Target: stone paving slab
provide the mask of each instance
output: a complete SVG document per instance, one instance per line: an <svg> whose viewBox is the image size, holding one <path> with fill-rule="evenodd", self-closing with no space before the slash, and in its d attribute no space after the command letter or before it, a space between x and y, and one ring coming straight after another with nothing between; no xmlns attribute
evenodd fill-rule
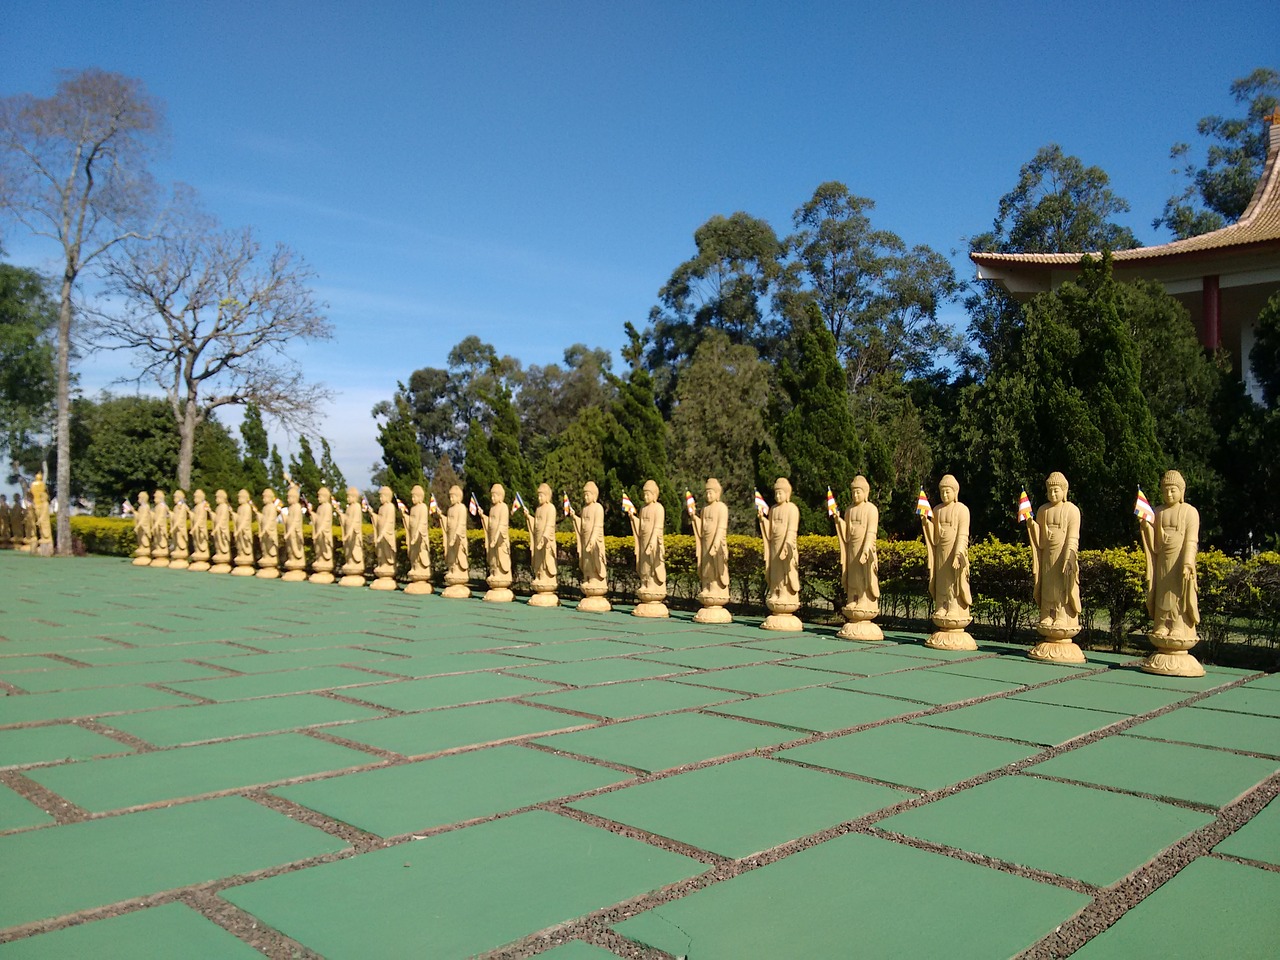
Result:
<svg viewBox="0 0 1280 960"><path fill-rule="evenodd" d="M889 673L842 681L832 685L842 689L903 698L928 704L939 704L957 702L1004 693L1010 693L1020 689L1020 685L995 680L944 673L938 670Z"/></svg>
<svg viewBox="0 0 1280 960"><path fill-rule="evenodd" d="M1023 776L1010 776L994 780L877 822L876 827L1102 886L1115 883L1186 835L1212 821L1209 815L1137 797ZM1077 838L1075 843L1062 843L1063 836Z"/></svg>
<svg viewBox="0 0 1280 960"><path fill-rule="evenodd" d="M1037 685L1074 676L1082 676L1098 668L1072 666L1037 662L1021 657L1009 655L996 655L974 660L940 664L937 668L943 672L1025 685Z"/></svg>
<svg viewBox="0 0 1280 960"><path fill-rule="evenodd" d="M199 641L199 642L156 647L124 647L112 645L104 649L77 651L67 656L92 666L102 666L141 664L176 659L201 661L205 663L214 663L220 659L243 655L250 655L250 651L228 643ZM232 667L232 662L215 664L221 666ZM221 671L217 671L215 675L221 675Z"/></svg>
<svg viewBox="0 0 1280 960"><path fill-rule="evenodd" d="M253 734L273 733L348 721L366 720L386 713L373 707L361 707L316 694L303 693L268 698L201 705L191 705L106 718L102 722L113 728L135 736L156 746L175 746Z"/></svg>
<svg viewBox="0 0 1280 960"><path fill-rule="evenodd" d="M0 960L65 960L77 957L98 960L171 960L176 954L187 960L260 960L262 954L182 903L169 903L86 924L65 928L23 940L0 945Z"/></svg>
<svg viewBox="0 0 1280 960"><path fill-rule="evenodd" d="M81 759L110 754L133 752L132 748L103 735L72 724L57 724L52 726L33 727L0 731L0 768L71 759Z"/></svg>
<svg viewBox="0 0 1280 960"><path fill-rule="evenodd" d="M222 896L330 960L367 960L371 943L379 944L384 955L429 957L444 960L473 956L592 911L703 872L705 867L697 861L549 813L534 811L391 848L233 888Z"/></svg>
<svg viewBox="0 0 1280 960"><path fill-rule="evenodd" d="M1187 709L1163 715L1136 725L1125 731L1128 735L1212 746L1224 749L1252 752L1280 758L1280 719L1276 718L1209 710L1193 706Z"/></svg>
<svg viewBox="0 0 1280 960"><path fill-rule="evenodd" d="M800 661L787 661L793 663L802 663L810 669L855 676L870 676L911 669L921 670L930 668L932 664L924 659L895 652L882 652L874 650L856 650L858 651L809 656Z"/></svg>
<svg viewBox="0 0 1280 960"><path fill-rule="evenodd" d="M526 661L507 666L505 672L529 677L547 682L579 686L647 679L689 673L689 668L669 664L615 657L605 659L550 663L534 661Z"/></svg>
<svg viewBox="0 0 1280 960"><path fill-rule="evenodd" d="M1056 745L1122 721L1122 716L1111 713L1001 698L922 718L919 723L1046 745Z"/></svg>
<svg viewBox="0 0 1280 960"><path fill-rule="evenodd" d="M817 687L742 700L707 708L715 713L758 720L793 728L802 732L831 732L919 711L924 708L922 704L824 687Z"/></svg>
<svg viewBox="0 0 1280 960"><path fill-rule="evenodd" d="M6 786L0 784L0 832L9 831L29 827L46 825L54 822L52 817Z"/></svg>
<svg viewBox="0 0 1280 960"><path fill-rule="evenodd" d="M221 702L330 689L338 689L354 685L385 682L389 679L365 671L344 667L318 667L314 668L224 677L164 685L170 689Z"/></svg>
<svg viewBox="0 0 1280 960"><path fill-rule="evenodd" d="M523 696L556 688L550 684L535 680L492 673L470 673L380 683L374 686L351 687L341 691L344 695L379 706L408 712Z"/></svg>
<svg viewBox="0 0 1280 960"><path fill-rule="evenodd" d="M1214 694L1194 704L1199 708L1257 715L1276 718L1280 718L1280 691L1272 691L1255 687L1251 684Z"/></svg>
<svg viewBox="0 0 1280 960"><path fill-rule="evenodd" d="M1204 857L1197 859L1073 955L1084 960L1130 960L1135 957L1184 958L1188 960L1217 957L1239 960L1274 960L1280 933L1280 874ZM1194 922L1187 922L1189 913L1194 913Z"/></svg>
<svg viewBox="0 0 1280 960"><path fill-rule="evenodd" d="M514 745L436 758L278 789L271 792L379 836L390 837L481 818L541 802L585 792L629 779L628 775L605 767Z"/></svg>
<svg viewBox="0 0 1280 960"><path fill-rule="evenodd" d="M1168 690L1182 690L1194 693L1209 691L1236 681L1242 677L1249 675L1249 671L1239 671L1221 667L1215 667L1207 671L1206 675L1198 678L1158 676L1144 672L1137 668L1136 664L1131 663L1112 668L1096 674L1094 678L1101 682L1131 684Z"/></svg>
<svg viewBox="0 0 1280 960"><path fill-rule="evenodd" d="M1063 922L1089 901L1081 894L864 835L847 834L648 911L614 926L617 932L638 943L697 960L772 960L784 957L942 957L979 960L1015 955Z"/></svg>
<svg viewBox="0 0 1280 960"><path fill-rule="evenodd" d="M1104 684L1092 676L1042 686L1016 694L1011 699L1133 715L1148 713L1195 696L1187 691L1163 689L1131 684Z"/></svg>
<svg viewBox="0 0 1280 960"><path fill-rule="evenodd" d="M799 738L796 732L698 713L679 713L637 720L542 738L535 742L554 749L621 764L649 773L774 745Z"/></svg>
<svg viewBox="0 0 1280 960"><path fill-rule="evenodd" d="M787 666L779 664L750 665L704 672L680 678L679 682L753 694L767 694L806 687L825 685L834 679L827 673L817 670L809 670L801 666Z"/></svg>
<svg viewBox="0 0 1280 960"><path fill-rule="evenodd" d="M276 735L39 768L28 771L26 776L89 811L103 812L256 785L379 762L375 756L299 734L286 733Z"/></svg>
<svg viewBox="0 0 1280 960"><path fill-rule="evenodd" d="M1112 737L1080 748L1027 768L1029 773L1107 786L1122 790L1220 807L1230 803L1280 769L1280 761L1241 756L1211 749L1125 737Z"/></svg>
<svg viewBox="0 0 1280 960"><path fill-rule="evenodd" d="M684 684L666 680L646 680L550 693L530 698L531 702L610 719L623 719L676 710L682 710L742 699L740 694Z"/></svg>
<svg viewBox="0 0 1280 960"><path fill-rule="evenodd" d="M60 669L11 675L7 681L30 693L41 693L68 690L148 684L167 684L171 682L226 675L225 671L206 665L189 664L177 659L161 662L112 666L75 668L67 670Z"/></svg>
<svg viewBox="0 0 1280 960"><path fill-rule="evenodd" d="M755 648L729 645L721 645L670 651L664 651L643 655L638 659L682 666L693 669L712 669L746 665L779 660L789 655Z"/></svg>
<svg viewBox="0 0 1280 960"><path fill-rule="evenodd" d="M343 842L240 797L226 797L103 819L63 825L0 837L0 887L6 894L0 901L0 928L68 914L221 877L232 876L344 849Z"/></svg>
<svg viewBox="0 0 1280 960"><path fill-rule="evenodd" d="M203 657L204 661L223 668L247 674L256 674L316 667L339 666L353 664L364 664L379 670L386 670L385 664L395 662L400 658L388 651L374 651L352 647L333 647L277 653L255 653L240 647L224 645L226 652Z"/></svg>
<svg viewBox="0 0 1280 960"><path fill-rule="evenodd" d="M911 796L903 792L763 758L745 758L633 786L575 802L572 807L732 858L743 858L899 802Z"/></svg>
<svg viewBox="0 0 1280 960"><path fill-rule="evenodd" d="M15 675L31 671L39 671L55 669L75 669L74 665L45 656L37 655L9 655L0 657L0 678L8 682L13 682L8 678L11 674Z"/></svg>
<svg viewBox="0 0 1280 960"><path fill-rule="evenodd" d="M190 700L173 693L140 686L131 686L0 697L0 727L32 722L56 720L68 720L138 711L189 703Z"/></svg>
<svg viewBox="0 0 1280 960"><path fill-rule="evenodd" d="M925 790L936 790L1035 755L1039 748L910 723L896 723L782 751L776 756L812 765L859 775L888 783Z"/></svg>
<svg viewBox="0 0 1280 960"><path fill-rule="evenodd" d="M1280 799L1274 799L1250 821L1215 847L1217 852L1280 866Z"/></svg>
<svg viewBox="0 0 1280 960"><path fill-rule="evenodd" d="M520 651L522 656L536 660L563 662L570 662L653 652L657 649L654 645L646 643L632 643L606 639L585 639L568 642L544 642Z"/></svg>
<svg viewBox="0 0 1280 960"><path fill-rule="evenodd" d="M779 659L783 656L796 657L809 657L832 653L865 652L872 646L850 641L839 640L829 635L815 634L810 633L803 636L792 634L774 634L758 635L758 639L748 641L743 646L779 655L769 659Z"/></svg>
<svg viewBox="0 0 1280 960"><path fill-rule="evenodd" d="M499 701L345 724L329 731L344 738L410 757L504 741L512 738L559 732L594 725L596 721L556 711L541 709L515 702Z"/></svg>

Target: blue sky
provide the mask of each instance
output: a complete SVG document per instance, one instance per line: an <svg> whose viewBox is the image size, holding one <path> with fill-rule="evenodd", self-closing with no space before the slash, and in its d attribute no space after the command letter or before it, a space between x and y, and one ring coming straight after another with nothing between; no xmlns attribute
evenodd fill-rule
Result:
<svg viewBox="0 0 1280 960"><path fill-rule="evenodd" d="M153 168L162 181L186 181L227 226L252 225L265 243L286 242L307 257L336 332L334 341L300 349L307 371L340 393L315 430L328 436L347 476L362 480L379 453L369 409L419 366L443 366L449 347L472 332L528 364L556 362L574 341L618 350L625 320L641 326L672 268L693 254L692 232L712 215L745 210L786 233L794 211L827 179L875 200L874 224L949 254L967 280L966 237L989 228L999 196L1013 187L1019 166L1049 141L1105 169L1133 209L1127 221L1146 244L1166 240L1149 225L1179 184L1167 155L1172 142L1195 139L1195 121L1205 113L1233 113L1229 82L1274 61L1274 5L1261 2L898 3L616 2L223 2L18 0L0 37L0 94L53 92L57 69L96 66L139 77L167 107L170 135ZM10 261L48 268L55 252L8 228L3 239ZM119 358L97 358L81 367L86 389L106 387Z"/></svg>

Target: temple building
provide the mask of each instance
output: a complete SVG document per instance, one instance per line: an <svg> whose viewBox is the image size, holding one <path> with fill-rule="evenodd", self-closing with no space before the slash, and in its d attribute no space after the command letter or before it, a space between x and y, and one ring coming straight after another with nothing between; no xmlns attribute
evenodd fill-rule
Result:
<svg viewBox="0 0 1280 960"><path fill-rule="evenodd" d="M1237 222L1220 229L1183 240L1112 253L1114 276L1121 281L1144 279L1157 282L1187 307L1205 348L1226 348L1251 393L1260 400L1260 393L1250 371L1248 357L1254 341L1254 322L1267 301L1280 291L1280 111L1270 117L1268 151L1262 175L1246 209ZM1077 277L1081 253L970 253L981 279L998 281L1020 302Z"/></svg>

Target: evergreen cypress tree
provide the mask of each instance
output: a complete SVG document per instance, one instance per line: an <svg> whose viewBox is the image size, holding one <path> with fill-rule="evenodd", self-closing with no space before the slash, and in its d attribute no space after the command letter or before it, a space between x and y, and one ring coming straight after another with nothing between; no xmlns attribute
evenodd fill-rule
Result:
<svg viewBox="0 0 1280 960"><path fill-rule="evenodd" d="M244 459L244 486L253 494L259 494L269 483L267 464L269 453L267 433L263 422L260 408L253 401L246 403L240 430L243 439ZM234 491L228 491L233 502L235 498Z"/></svg>
<svg viewBox="0 0 1280 960"><path fill-rule="evenodd" d="M408 504L413 485L423 483L424 479L420 448L417 441L417 434L409 407L398 395L396 406L386 422L379 426L378 442L382 448L384 469L380 471L382 482L391 487L396 497Z"/></svg>
<svg viewBox="0 0 1280 960"><path fill-rule="evenodd" d="M323 483L321 471L315 460L310 441L306 435L300 435L299 440L299 451L297 455L290 458L290 473L294 481L299 485L302 496L313 504L317 502L317 491Z"/></svg>
<svg viewBox="0 0 1280 960"><path fill-rule="evenodd" d="M344 497L347 484L344 476L333 458L328 438L320 437L322 452L320 464L320 471L323 485L327 486L335 497Z"/></svg>
<svg viewBox="0 0 1280 960"><path fill-rule="evenodd" d="M676 491L668 482L666 439L666 426L656 403L651 376L641 363L644 346L641 336L630 322L625 325L628 341L621 354L630 366L626 379L611 377L617 393L611 409L612 417L602 447L605 475L601 490L601 500L606 509L607 527L613 534L629 535L632 531L618 506L625 491L639 507L638 494L645 481L652 479L658 484L666 513L668 530L673 530L683 498L683 491Z"/></svg>
<svg viewBox="0 0 1280 960"><path fill-rule="evenodd" d="M800 509L800 533L831 533L831 526L825 512L825 493L829 484L833 491L846 488L855 475L865 471L865 452L850 410L845 373L836 354L836 341L812 303L793 329L793 348L783 360L777 376L790 408L775 417L777 449L790 465L789 478L793 488L792 499ZM757 476L761 492L769 499L775 477L767 474ZM869 477L874 489L881 478Z"/></svg>

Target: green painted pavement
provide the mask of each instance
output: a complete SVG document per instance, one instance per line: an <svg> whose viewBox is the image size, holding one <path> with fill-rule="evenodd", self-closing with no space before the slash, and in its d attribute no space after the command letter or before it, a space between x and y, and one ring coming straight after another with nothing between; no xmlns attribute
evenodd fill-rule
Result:
<svg viewBox="0 0 1280 960"><path fill-rule="evenodd" d="M112 646L106 649L81 651L69 655L74 659L93 666L131 665L173 660L197 660L206 662L239 654L250 654L247 650L230 644L215 642L196 642L164 647L127 647ZM221 671L217 671L216 675L221 675Z"/></svg>
<svg viewBox="0 0 1280 960"><path fill-rule="evenodd" d="M532 702L579 712L610 719L622 719L676 710L682 710L741 699L741 695L665 680L646 680L550 693L531 698Z"/></svg>
<svg viewBox="0 0 1280 960"><path fill-rule="evenodd" d="M1138 715L1154 711L1194 696L1188 691L1155 688L1130 684L1102 683L1093 678L1087 677L1043 686L1016 694L1012 699L1067 706L1128 715Z"/></svg>
<svg viewBox="0 0 1280 960"><path fill-rule="evenodd" d="M831 636L811 633L800 636L794 634L774 635L766 635L756 633L757 639L748 642L746 646L768 652L793 657L809 657L827 654L849 652L865 652L874 646L855 642L838 640Z"/></svg>
<svg viewBox="0 0 1280 960"><path fill-rule="evenodd" d="M917 712L925 707L921 705L867 694L824 687L818 687L739 701L712 708L715 712L732 716L761 720L807 732L831 732Z"/></svg>
<svg viewBox="0 0 1280 960"><path fill-rule="evenodd" d="M20 795L6 786L0 783L0 832L9 831L29 827L45 825L52 822L53 818Z"/></svg>
<svg viewBox="0 0 1280 960"><path fill-rule="evenodd" d="M873 729L797 747L778 753L779 757L927 791L936 790L1035 755L1037 748L909 723L894 723Z"/></svg>
<svg viewBox="0 0 1280 960"><path fill-rule="evenodd" d="M534 811L399 846L229 889L223 897L330 960L363 959L373 956L416 956L442 960L474 956L599 909L698 874L706 868L695 861L546 812Z"/></svg>
<svg viewBox="0 0 1280 960"><path fill-rule="evenodd" d="M0 944L0 960L63 960L74 957L91 958L95 960L169 960L179 953L184 960L261 960L262 954L182 903L169 903L115 917L70 927L22 940Z"/></svg>
<svg viewBox="0 0 1280 960"><path fill-rule="evenodd" d="M1211 816L1153 801L1085 787L1014 775L990 781L878 822L876 827L1103 886L1114 884L1188 834L1213 821ZM1074 840L1064 844L1064 836Z"/></svg>
<svg viewBox="0 0 1280 960"><path fill-rule="evenodd" d="M745 693L764 694L822 685L832 682L833 678L830 674L822 671L769 663L759 665L732 667L720 670L709 671L680 678L679 682L723 689Z"/></svg>
<svg viewBox="0 0 1280 960"><path fill-rule="evenodd" d="M1124 737L1111 737L1066 753L1028 768L1026 772L1112 787L1133 792L1221 807L1231 802L1280 769L1280 761L1241 756L1211 749Z"/></svg>
<svg viewBox="0 0 1280 960"><path fill-rule="evenodd" d="M10 674L19 674L30 671L42 671L56 669L77 669L74 665L45 656L35 655L16 655L4 656L0 655L0 679L5 679L8 683ZM0 646L0 653L4 651L4 646Z"/></svg>
<svg viewBox="0 0 1280 960"><path fill-rule="evenodd" d="M1082 667L1038 662L1012 655L998 655L970 661L940 664L937 669L947 673L1027 685L1035 685L1072 676L1082 676L1097 668Z"/></svg>
<svg viewBox="0 0 1280 960"><path fill-rule="evenodd" d="M158 746L173 746L254 734L279 732L344 721L363 720L380 715L376 708L362 707L314 694L292 694L278 697L201 705L193 705L108 718L101 722Z"/></svg>
<svg viewBox="0 0 1280 960"><path fill-rule="evenodd" d="M629 779L628 775L604 767L518 746L502 746L405 764L274 790L278 795L375 834L389 837L490 816L533 804L592 790Z"/></svg>
<svg viewBox="0 0 1280 960"><path fill-rule="evenodd" d="M921 718L918 722L934 726L966 731L1045 745L1056 745L1122 721L1122 716L1112 713L1000 698Z"/></svg>
<svg viewBox="0 0 1280 960"><path fill-rule="evenodd" d="M711 669L760 663L781 659L784 655L754 648L722 645L694 648L686 650L665 651L644 655L641 659L682 666L697 669Z"/></svg>
<svg viewBox="0 0 1280 960"><path fill-rule="evenodd" d="M521 665L528 662L520 658L489 652L433 653L413 653L406 651L410 656L367 664L372 669L403 676L417 678L492 670Z"/></svg>
<svg viewBox="0 0 1280 960"><path fill-rule="evenodd" d="M1110 683L1121 683L1192 692L1204 692L1237 681L1243 676L1247 676L1249 672L1219 667L1208 667L1205 675L1199 678L1175 677L1150 674L1139 670L1135 662L1128 665L1114 667L1095 676L1100 681Z"/></svg>
<svg viewBox="0 0 1280 960"><path fill-rule="evenodd" d="M252 674L326 666L338 666L350 664L365 664L380 670L386 669L384 662L395 662L396 658L388 651L373 651L348 647L338 647L291 651L280 653L254 653L238 648L228 646L227 650L235 652L202 658L207 661L230 670Z"/></svg>
<svg viewBox="0 0 1280 960"><path fill-rule="evenodd" d="M729 857L743 858L900 802L910 794L763 758L745 758L614 791L572 803L575 808Z"/></svg>
<svg viewBox="0 0 1280 960"><path fill-rule="evenodd" d="M557 688L535 680L481 672L398 681L372 686L353 688L341 691L345 695L368 703L409 712L521 696Z"/></svg>
<svg viewBox="0 0 1280 960"><path fill-rule="evenodd" d="M268 673L233 676L165 685L171 689L222 702L346 687L359 684L386 682L390 679L364 671L343 667L318 667L298 670L287 670Z"/></svg>
<svg viewBox="0 0 1280 960"><path fill-rule="evenodd" d="M1194 704L1199 708L1233 712L1280 718L1280 692L1246 685L1212 695Z"/></svg>
<svg viewBox="0 0 1280 960"><path fill-rule="evenodd" d="M521 650L521 655L537 660L561 662L571 662L609 657L616 657L642 653L652 653L657 649L653 644L645 643L641 638L637 638L638 642L631 643L606 639L588 639L569 642L543 642L536 646Z"/></svg>
<svg viewBox="0 0 1280 960"><path fill-rule="evenodd" d="M1216 846L1215 851L1225 854L1272 864L1280 866L1280 799L1274 799L1251 820Z"/></svg>
<svg viewBox="0 0 1280 960"><path fill-rule="evenodd" d="M569 730L593 724L591 720L512 702L492 702L347 724L332 731L344 738L408 756L417 756L469 746L477 746L518 737Z"/></svg>
<svg viewBox="0 0 1280 960"><path fill-rule="evenodd" d="M71 724L56 725L0 731L0 768L13 766L132 752L132 748L110 738Z"/></svg>
<svg viewBox="0 0 1280 960"><path fill-rule="evenodd" d="M932 668L933 663L924 659L895 653L882 653L871 650L859 650L852 652L845 652L807 657L802 660L787 661L791 663L802 663L808 668L846 675L869 676L911 669L922 670Z"/></svg>
<svg viewBox="0 0 1280 960"><path fill-rule="evenodd" d="M615 925L614 930L627 938L693 960L774 960L786 957L942 957L979 960L1018 954L1078 911L1089 899L1080 894L865 835L846 834L761 868L705 888Z"/></svg>
<svg viewBox="0 0 1280 960"><path fill-rule="evenodd" d="M0 901L0 928L37 921L223 877L229 877L342 850L344 842L240 797L227 797L114 817L87 821L0 837L0 887L6 894Z"/></svg>
<svg viewBox="0 0 1280 960"><path fill-rule="evenodd" d="M208 666L194 665L175 660L141 664L49 670L9 675L6 681L30 693L41 693L102 687L113 687L146 684L167 684L171 682L226 675L225 671Z"/></svg>
<svg viewBox="0 0 1280 960"><path fill-rule="evenodd" d="M1276 691L1280 691L1280 673L1274 673L1266 676L1251 680L1243 686L1251 689L1258 689Z"/></svg>
<svg viewBox="0 0 1280 960"><path fill-rule="evenodd" d="M0 727L38 721L94 717L189 703L191 701L173 693L142 687L113 687L86 690L0 697Z"/></svg>
<svg viewBox="0 0 1280 960"><path fill-rule="evenodd" d="M1085 960L1127 960L1137 957L1158 957L1164 960L1200 960L1211 956L1239 960L1274 960L1280 938L1280 874L1204 857L1196 860L1071 956Z"/></svg>
<svg viewBox="0 0 1280 960"><path fill-rule="evenodd" d="M580 686L638 680L687 673L688 669L684 667L626 658L611 658L577 662L551 663L531 661L520 662L513 666L509 665L506 671L548 682Z"/></svg>
<svg viewBox="0 0 1280 960"><path fill-rule="evenodd" d="M118 757L29 770L26 775L61 796L93 812L103 812L218 791L243 788L379 762L371 755L299 734L283 734Z"/></svg>
<svg viewBox="0 0 1280 960"><path fill-rule="evenodd" d="M964 701L1017 690L1019 686L1012 683L944 673L938 670L891 673L843 681L832 685L839 688L908 699L934 705Z"/></svg>
<svg viewBox="0 0 1280 960"><path fill-rule="evenodd" d="M1212 746L1224 749L1252 752L1280 758L1280 719L1276 718L1203 709L1193 706L1137 724L1126 731L1128 735Z"/></svg>
<svg viewBox="0 0 1280 960"><path fill-rule="evenodd" d="M751 750L769 747L798 738L798 733L716 716L692 713L682 713L653 717L542 738L536 742L554 749L626 765L649 773Z"/></svg>

